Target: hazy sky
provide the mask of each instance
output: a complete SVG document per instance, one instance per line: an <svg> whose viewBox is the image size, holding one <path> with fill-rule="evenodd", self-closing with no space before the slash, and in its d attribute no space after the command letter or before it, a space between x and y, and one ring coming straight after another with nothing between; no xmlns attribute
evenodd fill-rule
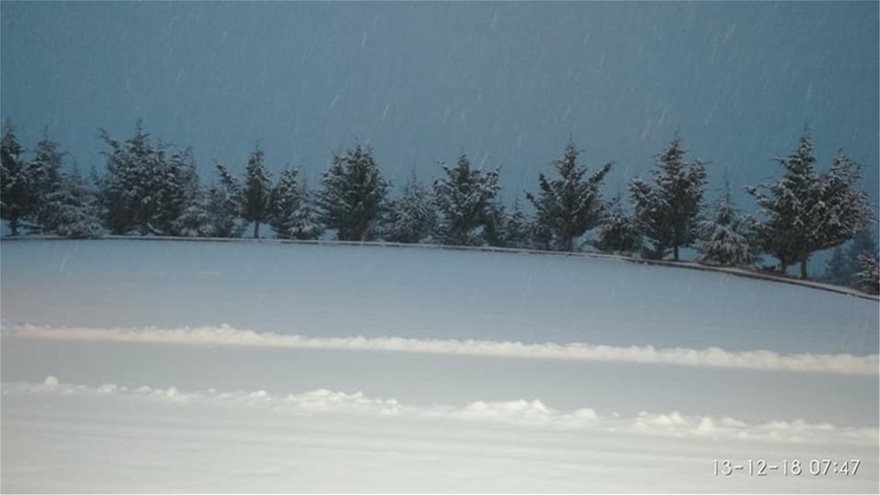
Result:
<svg viewBox="0 0 880 495"><path fill-rule="evenodd" d="M606 188L610 194L652 165L653 157L679 128L693 156L709 160L714 197L725 167L735 188L779 173L771 158L790 152L806 121L813 130L821 163L826 167L838 146L866 167L866 186L876 198L878 177L878 3L413 3L127 3L26 3L2 1L2 116L11 118L29 147L35 143L45 125L82 168L101 163L99 126L119 137L129 137L139 116L149 132L175 144L193 146L202 171L208 171L215 159L239 170L258 139L274 172L289 162L305 169L313 181L325 167L333 151L358 139L373 146L381 167L398 183L414 168L425 179L436 177L438 160L453 161L462 150L483 166L501 166L506 200L534 186L538 172L546 171L572 132L589 165L617 161Z"/></svg>

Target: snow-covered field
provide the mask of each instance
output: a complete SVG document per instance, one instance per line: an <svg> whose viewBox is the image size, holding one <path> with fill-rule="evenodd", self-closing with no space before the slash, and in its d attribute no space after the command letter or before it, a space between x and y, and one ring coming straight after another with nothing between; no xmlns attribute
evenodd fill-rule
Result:
<svg viewBox="0 0 880 495"><path fill-rule="evenodd" d="M107 240L103 241L5 241L0 244L2 323L2 491L103 491L449 491L878 492L878 302L841 294L718 273L586 258L363 246ZM857 473L809 472L813 460L860 462ZM715 459L746 467L728 476L715 474ZM766 477L748 473L748 459L767 461ZM801 475L781 473L783 460L804 465Z"/></svg>

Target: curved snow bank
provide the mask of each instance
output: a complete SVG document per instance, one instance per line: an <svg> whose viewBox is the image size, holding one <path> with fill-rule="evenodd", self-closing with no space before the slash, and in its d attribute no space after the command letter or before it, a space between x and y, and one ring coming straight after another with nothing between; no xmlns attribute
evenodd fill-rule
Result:
<svg viewBox="0 0 880 495"><path fill-rule="evenodd" d="M872 301L878 301L878 295L870 294L854 288L811 280L804 280L773 272L765 272L754 269L708 265L692 261L660 260L592 251L575 251L571 252L521 248L510 248L490 246L463 246L425 243L421 244L403 243L384 241L299 240L291 239L207 238L188 238L161 236L128 236L117 235L104 237L101 239L120 240L187 241L268 243L334 246L373 247L385 247L411 249L423 249L539 255L562 257L577 257L626 262L654 266L660 266L726 274L753 279L780 283L826 291ZM59 240L58 237L49 236L44 238Z"/></svg>
<svg viewBox="0 0 880 495"><path fill-rule="evenodd" d="M562 257L577 257L616 261L656 266L660 266L719 273L822 290L876 302L879 296L848 287L809 280L804 280L772 272L764 272L753 269L707 265L692 261L659 260L593 251L575 251L571 252L521 248L510 248L490 246L465 246L424 243L402 243L386 241L344 241L327 239L315 240L306 240L267 238L254 239L250 238L214 238L192 237L117 235L109 235L89 240L144 241L156 241L202 243L235 243L256 244L338 246L388 248L505 253ZM61 241L66 242L81 241L53 235L31 235L24 237L0 236L1 241Z"/></svg>
<svg viewBox="0 0 880 495"><path fill-rule="evenodd" d="M880 436L878 428L837 426L829 423L811 423L801 420L778 420L752 424L729 417L691 416L677 412L665 413L641 412L635 417L623 417L616 413L602 414L587 408L570 411L560 411L547 406L539 400L491 401L475 401L462 406L450 405L419 406L403 404L394 399L371 398L359 393L348 393L319 389L298 394L274 395L262 390L252 391L218 392L214 390L185 392L175 388L129 387L112 384L103 384L97 387L64 383L49 375L42 383L4 383L1 390L4 397L56 394L93 400L122 400L172 402L181 405L246 408L296 415L322 415L327 414L477 422L559 430L583 430L625 434L694 437L723 440L728 439L847 444L876 444Z"/></svg>
<svg viewBox="0 0 880 495"><path fill-rule="evenodd" d="M530 344L509 341L420 339L393 337L357 337L321 338L240 330L229 326L164 329L151 328L135 329L116 328L108 329L73 327L46 327L31 325L20 325L11 334L16 336L37 339L76 341L98 341L182 345L285 348L327 350L398 352L536 359L597 361L708 367L719 367L771 371L814 372L859 375L877 375L880 362L877 355L855 356L848 354L782 354L764 350L731 352L715 347L705 349L675 348L656 348L652 346L634 346L622 347L584 343L556 344L552 343Z"/></svg>

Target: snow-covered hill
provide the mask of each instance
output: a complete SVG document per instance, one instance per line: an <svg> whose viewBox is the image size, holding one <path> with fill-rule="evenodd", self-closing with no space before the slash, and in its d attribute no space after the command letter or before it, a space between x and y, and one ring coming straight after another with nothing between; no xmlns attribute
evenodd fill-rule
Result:
<svg viewBox="0 0 880 495"><path fill-rule="evenodd" d="M6 491L413 491L878 491L878 301L729 274L635 264L617 260L504 253L353 246L113 240L3 242L0 246L2 321L2 489ZM862 461L857 474L714 475L714 459L810 462L812 458Z"/></svg>

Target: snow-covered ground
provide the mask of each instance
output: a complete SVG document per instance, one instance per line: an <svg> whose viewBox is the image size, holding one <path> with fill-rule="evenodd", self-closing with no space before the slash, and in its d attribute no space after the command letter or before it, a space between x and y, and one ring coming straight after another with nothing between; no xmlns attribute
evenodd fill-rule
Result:
<svg viewBox="0 0 880 495"><path fill-rule="evenodd" d="M716 273L587 258L362 246L109 240L101 241L17 241L0 243L2 338L2 491L613 491L878 492L878 302L819 290ZM763 476L713 474L715 459L745 466L749 458L780 467ZM856 474L810 474L810 460L861 461ZM806 466L800 476L781 474L782 460L798 460Z"/></svg>

